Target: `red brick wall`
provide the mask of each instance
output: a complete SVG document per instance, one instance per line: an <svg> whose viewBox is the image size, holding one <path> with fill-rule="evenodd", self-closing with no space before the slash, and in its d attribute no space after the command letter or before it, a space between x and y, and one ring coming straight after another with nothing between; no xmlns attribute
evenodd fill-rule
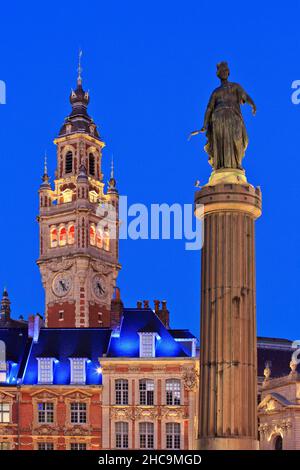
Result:
<svg viewBox="0 0 300 470"><path fill-rule="evenodd" d="M47 317L48 321L47 326L50 328L54 328L75 327L75 302L62 302L58 303L53 304L55 305L48 306L47 311ZM64 311L63 320L59 320L59 312Z"/></svg>
<svg viewBox="0 0 300 470"><path fill-rule="evenodd" d="M110 325L110 310L108 310L104 307L100 305L93 302L89 304L89 326L92 327L109 327ZM100 321L98 320L102 320L102 324L98 322ZM100 316L99 313L103 313Z"/></svg>

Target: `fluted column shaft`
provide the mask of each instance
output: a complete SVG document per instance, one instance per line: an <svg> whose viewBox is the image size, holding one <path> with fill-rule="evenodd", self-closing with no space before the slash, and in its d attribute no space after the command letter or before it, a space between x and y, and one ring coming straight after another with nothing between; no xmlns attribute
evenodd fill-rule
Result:
<svg viewBox="0 0 300 470"><path fill-rule="evenodd" d="M220 184L206 187L196 193L196 215L200 216L199 204L204 204L204 240L201 259L201 326L200 349L200 388L199 421L200 449L253 449L257 447L257 416L256 412L257 392L256 310L255 273L255 238L254 229L255 219L261 214L261 191L247 184Z"/></svg>

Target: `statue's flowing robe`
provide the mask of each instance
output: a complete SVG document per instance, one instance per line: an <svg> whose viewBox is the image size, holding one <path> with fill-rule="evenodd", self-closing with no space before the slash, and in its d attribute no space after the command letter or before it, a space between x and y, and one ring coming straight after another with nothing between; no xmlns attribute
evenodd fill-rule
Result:
<svg viewBox="0 0 300 470"><path fill-rule="evenodd" d="M207 126L207 142L204 149L208 153L210 162L215 170L223 168L242 168L242 159L248 144L248 137L240 109L240 105L245 103L247 95L241 86L235 83L228 82L213 91L206 112L209 116Z"/></svg>

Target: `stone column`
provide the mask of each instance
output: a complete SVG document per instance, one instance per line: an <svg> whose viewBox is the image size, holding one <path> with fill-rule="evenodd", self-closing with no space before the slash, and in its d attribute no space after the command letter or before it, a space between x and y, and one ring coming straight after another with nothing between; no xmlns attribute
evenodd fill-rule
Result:
<svg viewBox="0 0 300 470"><path fill-rule="evenodd" d="M261 191L247 183L245 179L238 183L219 182L205 186L195 194L195 213L197 217L204 218L204 241L201 260L201 319L200 366L199 448L215 450L220 449L257 449L257 366L256 321L255 254L255 236L254 231L255 219L261 215ZM204 205L204 212L200 210L199 204Z"/></svg>

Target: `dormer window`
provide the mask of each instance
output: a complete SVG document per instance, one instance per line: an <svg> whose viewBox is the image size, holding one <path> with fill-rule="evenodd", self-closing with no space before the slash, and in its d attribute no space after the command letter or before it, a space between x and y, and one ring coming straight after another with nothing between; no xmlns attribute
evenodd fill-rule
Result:
<svg viewBox="0 0 300 470"><path fill-rule="evenodd" d="M85 358L70 358L71 376L71 384L85 384L86 382L86 363L87 359Z"/></svg>
<svg viewBox="0 0 300 470"><path fill-rule="evenodd" d="M0 383L3 383L7 381L7 365L6 361L0 361Z"/></svg>
<svg viewBox="0 0 300 470"><path fill-rule="evenodd" d="M73 169L73 155L71 151L68 151L65 157L65 173L72 173Z"/></svg>
<svg viewBox="0 0 300 470"><path fill-rule="evenodd" d="M67 124L66 127L66 133L70 133L71 131L71 124Z"/></svg>
<svg viewBox="0 0 300 470"><path fill-rule="evenodd" d="M155 357L155 342L157 337L157 333L153 332L141 332L139 333L140 341L140 357Z"/></svg>
<svg viewBox="0 0 300 470"><path fill-rule="evenodd" d="M41 384L53 384L53 380L54 358L37 358L38 362L38 383Z"/></svg>

